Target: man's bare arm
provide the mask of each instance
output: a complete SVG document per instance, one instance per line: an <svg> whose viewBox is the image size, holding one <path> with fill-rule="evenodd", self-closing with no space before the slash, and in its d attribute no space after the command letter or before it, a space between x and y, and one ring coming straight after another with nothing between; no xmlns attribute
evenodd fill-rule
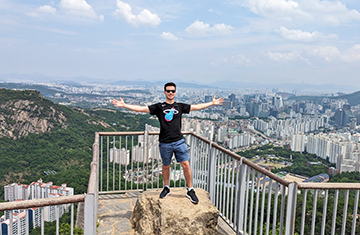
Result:
<svg viewBox="0 0 360 235"><path fill-rule="evenodd" d="M136 105L125 104L125 103L121 97L119 97L119 100L113 99L112 102L115 107L125 108L130 110L132 111L139 112L150 113L148 106L144 106Z"/></svg>
<svg viewBox="0 0 360 235"><path fill-rule="evenodd" d="M205 109L213 105L222 105L224 101L224 99L222 98L216 99L216 96L214 96L212 101L207 103L198 104L194 105L191 105L190 111L193 111Z"/></svg>

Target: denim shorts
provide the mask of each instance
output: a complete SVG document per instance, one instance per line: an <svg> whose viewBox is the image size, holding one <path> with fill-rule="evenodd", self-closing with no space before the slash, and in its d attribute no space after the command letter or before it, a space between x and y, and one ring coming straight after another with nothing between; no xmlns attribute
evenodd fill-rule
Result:
<svg viewBox="0 0 360 235"><path fill-rule="evenodd" d="M174 152L177 162L189 161L188 151L184 139L180 140L175 142L169 143L164 143L160 142L159 145L160 154L161 156L163 165L166 166L170 165L172 156Z"/></svg>

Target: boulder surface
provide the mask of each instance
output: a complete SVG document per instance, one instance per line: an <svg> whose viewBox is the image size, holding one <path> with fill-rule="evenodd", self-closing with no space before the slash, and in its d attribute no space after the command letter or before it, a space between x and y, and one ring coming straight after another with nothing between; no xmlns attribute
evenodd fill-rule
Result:
<svg viewBox="0 0 360 235"><path fill-rule="evenodd" d="M217 234L219 213L216 207L211 203L209 195L205 190L198 188L195 189L196 194L199 199L199 204L193 204L186 196L187 189L181 188L172 188L170 195L163 199L159 198L161 190L147 190L139 195L130 220L131 225L135 232L135 234L148 235L160 235L164 234L169 235L173 234L180 235L204 235Z"/></svg>

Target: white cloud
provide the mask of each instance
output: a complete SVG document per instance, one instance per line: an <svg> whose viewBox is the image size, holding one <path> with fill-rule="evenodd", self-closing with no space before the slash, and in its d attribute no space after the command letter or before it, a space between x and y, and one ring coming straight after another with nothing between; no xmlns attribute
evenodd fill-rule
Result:
<svg viewBox="0 0 360 235"><path fill-rule="evenodd" d="M250 64L251 62L252 61L243 54L239 54L235 56L231 56L233 57L231 58L233 62L233 63L238 64Z"/></svg>
<svg viewBox="0 0 360 235"><path fill-rule="evenodd" d="M224 14L221 12L221 11L213 9L209 9L208 12L213 13L220 15Z"/></svg>
<svg viewBox="0 0 360 235"><path fill-rule="evenodd" d="M251 11L268 19L278 20L282 20L299 23L302 22L310 22L328 25L337 26L343 23L349 22L353 20L360 20L360 13L356 10L350 10L342 3L338 1L302 0L293 1L291 0L246 0L244 5Z"/></svg>
<svg viewBox="0 0 360 235"><path fill-rule="evenodd" d="M39 12L47 13L51 14L55 14L57 10L55 10L57 9L48 5L43 5L45 6L41 6L36 10Z"/></svg>
<svg viewBox="0 0 360 235"><path fill-rule="evenodd" d="M323 58L329 62L339 57L340 56L340 52L337 47L329 46L325 46L321 47L313 48L307 50L307 51L309 54Z"/></svg>
<svg viewBox="0 0 360 235"><path fill-rule="evenodd" d="M248 57L244 54L238 54L233 56L227 57L221 57L220 59L216 59L216 60L209 63L213 66L214 66L218 67L220 63L221 64L230 64L245 65L249 65L253 63L253 59Z"/></svg>
<svg viewBox="0 0 360 235"><path fill-rule="evenodd" d="M345 52L343 54L341 57L342 60L349 63L356 62L360 61L360 44L356 44L358 45L355 45Z"/></svg>
<svg viewBox="0 0 360 235"><path fill-rule="evenodd" d="M246 0L245 2L245 6L249 8L253 13L263 16L266 18L271 18L285 20L290 21L296 16L300 16L306 18L310 17L310 15L306 14L299 9L299 3L291 0L287 1L287 0Z"/></svg>
<svg viewBox="0 0 360 235"><path fill-rule="evenodd" d="M161 35L162 38L166 40L179 40L179 38L178 38L169 32L163 32Z"/></svg>
<svg viewBox="0 0 360 235"><path fill-rule="evenodd" d="M299 58L301 58L298 52L294 51L288 53L272 52L267 52L267 55L271 60L276 61L288 61L293 60Z"/></svg>
<svg viewBox="0 0 360 235"><path fill-rule="evenodd" d="M296 41L307 42L325 39L336 39L339 37L338 36L334 34L330 34L326 36L322 33L317 31L312 32L312 33L299 30L290 30L284 27L280 27L278 30L274 30L277 32L284 38L290 40Z"/></svg>
<svg viewBox="0 0 360 235"><path fill-rule="evenodd" d="M161 23L161 21L160 17L156 14L150 12L149 10L145 9L139 14L135 16L132 12L132 9L130 5L119 0L117 0L117 5L118 9L115 10L114 15L117 17L121 17L125 19L128 23L133 25L137 27L141 26L150 27L155 27Z"/></svg>
<svg viewBox="0 0 360 235"><path fill-rule="evenodd" d="M67 14L79 16L92 18L97 19L98 17L91 6L84 0L61 0L61 1L59 4L60 9L65 13Z"/></svg>
<svg viewBox="0 0 360 235"><path fill-rule="evenodd" d="M216 24L212 27L208 24L198 20L196 20L196 21L186 28L186 32L190 35L192 36L201 37L213 35L223 35L230 34L233 29L233 27L229 25L226 25L222 23L220 24Z"/></svg>
<svg viewBox="0 0 360 235"><path fill-rule="evenodd" d="M41 6L37 8L37 10L32 12L26 13L27 15L32 17L41 18L41 15L46 14L56 14L57 11L56 8L52 7L48 5L43 5L45 6Z"/></svg>

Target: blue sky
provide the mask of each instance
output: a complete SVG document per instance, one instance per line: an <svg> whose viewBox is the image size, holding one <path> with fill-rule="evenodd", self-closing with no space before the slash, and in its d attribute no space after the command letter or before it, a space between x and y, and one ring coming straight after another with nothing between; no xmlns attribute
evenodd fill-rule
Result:
<svg viewBox="0 0 360 235"><path fill-rule="evenodd" d="M105 81L126 80L145 80L149 81L170 80L205 84L221 80L230 80L239 82L332 84L360 86L360 0L327 1L313 0L270 0L206 1L198 0L188 1L130 0L126 1L112 0L58 0L54 1L30 0L17 1L0 0L0 74L15 73L25 74L36 73L65 78L85 76Z"/></svg>

